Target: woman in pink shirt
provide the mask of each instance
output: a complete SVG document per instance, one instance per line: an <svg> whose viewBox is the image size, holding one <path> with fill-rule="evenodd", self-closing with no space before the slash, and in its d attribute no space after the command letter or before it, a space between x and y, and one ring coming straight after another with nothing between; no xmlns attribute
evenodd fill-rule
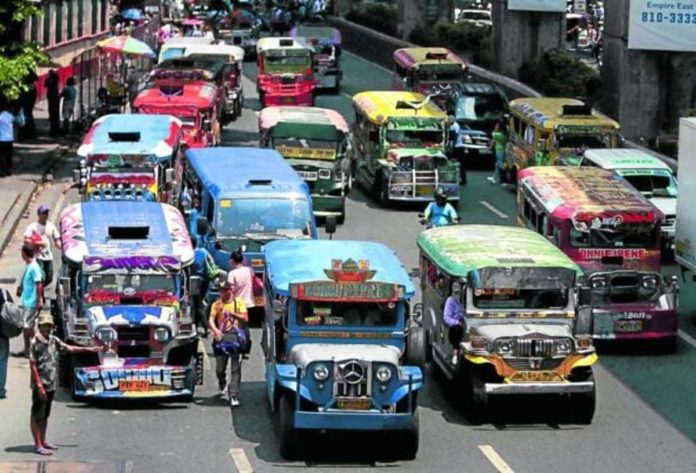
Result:
<svg viewBox="0 0 696 473"><path fill-rule="evenodd" d="M242 299L248 308L254 307L253 284L254 273L252 268L244 265L244 256L239 248L232 253L230 258L231 270L228 274L228 282L232 285L233 297Z"/></svg>

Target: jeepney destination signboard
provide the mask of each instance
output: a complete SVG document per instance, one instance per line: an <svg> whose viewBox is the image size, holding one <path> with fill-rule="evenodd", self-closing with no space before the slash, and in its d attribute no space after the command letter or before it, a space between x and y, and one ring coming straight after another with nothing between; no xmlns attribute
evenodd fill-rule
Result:
<svg viewBox="0 0 696 473"><path fill-rule="evenodd" d="M323 281L313 281L309 282L290 285L290 292L296 300L319 301L365 302L388 302L397 301L403 294L403 288L398 285L381 282L345 282Z"/></svg>

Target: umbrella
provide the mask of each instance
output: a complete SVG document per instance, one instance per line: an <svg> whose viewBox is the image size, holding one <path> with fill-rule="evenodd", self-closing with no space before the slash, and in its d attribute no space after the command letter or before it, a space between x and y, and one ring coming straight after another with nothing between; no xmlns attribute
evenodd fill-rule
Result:
<svg viewBox="0 0 696 473"><path fill-rule="evenodd" d="M130 36L125 36L121 35L108 38L97 43L97 44L103 51L107 52L118 53L124 55L147 56L153 58L157 56L152 49L145 43Z"/></svg>
<svg viewBox="0 0 696 473"><path fill-rule="evenodd" d="M143 19L144 18L144 14L140 9L134 8L131 8L124 10L120 13L121 17L122 17L127 20L138 21Z"/></svg>

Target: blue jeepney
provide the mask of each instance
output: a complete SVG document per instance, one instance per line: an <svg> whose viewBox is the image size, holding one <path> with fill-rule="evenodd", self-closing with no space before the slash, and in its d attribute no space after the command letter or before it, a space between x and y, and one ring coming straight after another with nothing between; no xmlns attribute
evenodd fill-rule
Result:
<svg viewBox="0 0 696 473"><path fill-rule="evenodd" d="M83 200L120 200L159 201L176 205L183 171L181 149L182 122L173 116L140 114L113 114L103 116L93 123L77 151L79 162L78 168L74 172L73 180L83 196Z"/></svg>
<svg viewBox="0 0 696 473"><path fill-rule="evenodd" d="M57 320L58 335L69 343L82 346L102 345L105 351L98 353L62 354L60 361L61 384L70 387L75 398L176 398L192 401L196 383L202 384L202 354L188 304L189 295L197 294L199 279L189 274L189 268L193 261L194 253L183 217L177 209L167 204L148 202L116 201L112 202L86 202L70 205L61 213L60 226L63 248L56 302L51 308Z"/></svg>
<svg viewBox="0 0 696 473"><path fill-rule="evenodd" d="M418 451L419 431L417 392L423 385L423 374L419 367L402 364L410 324L409 301L414 296L414 287L405 269L393 251L382 244L359 241L276 241L266 245L266 303L262 342L265 355L267 391L272 410L279 412L281 454L287 458L296 457L302 445L301 432L308 431L340 430L389 431L402 456L413 459Z"/></svg>
<svg viewBox="0 0 696 473"><path fill-rule="evenodd" d="M216 147L187 150L184 177L184 193L198 196L200 200L199 208L187 209L189 216L189 229L199 237L199 243L208 249L218 266L225 270L230 270L230 253L241 247L248 263L258 275L262 276L264 268L264 246L273 240L286 239L318 239L318 233L312 209L312 202L308 186L279 153L275 150L244 147ZM215 293L209 292L208 301ZM262 298L256 305L263 306Z"/></svg>

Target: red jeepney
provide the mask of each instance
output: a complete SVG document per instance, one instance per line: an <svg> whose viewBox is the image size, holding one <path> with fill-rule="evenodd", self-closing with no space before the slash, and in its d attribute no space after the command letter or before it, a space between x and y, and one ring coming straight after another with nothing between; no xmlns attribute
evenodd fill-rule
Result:
<svg viewBox="0 0 696 473"><path fill-rule="evenodd" d="M286 37L266 37L259 40L257 44L257 62L258 66L257 89L262 106L288 105L313 106L316 83L313 70L314 56L314 48L303 39Z"/></svg>

